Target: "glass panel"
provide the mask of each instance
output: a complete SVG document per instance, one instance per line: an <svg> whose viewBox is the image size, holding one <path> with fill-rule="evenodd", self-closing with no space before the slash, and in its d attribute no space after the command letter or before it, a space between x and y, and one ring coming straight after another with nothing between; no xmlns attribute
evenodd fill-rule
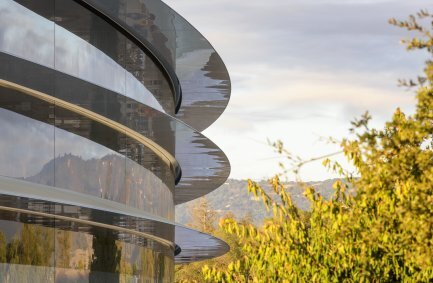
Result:
<svg viewBox="0 0 433 283"><path fill-rule="evenodd" d="M86 120L72 119L64 119L56 115L56 122L55 137L56 142L55 147L55 186L59 188L69 189L78 192L100 197L106 199L124 203L122 197L125 181L125 157L120 153L98 144L88 138L102 139L102 133L98 131L98 126L89 122L86 128ZM111 136L107 132L106 141L106 145L110 144L114 148L120 149L118 143L121 141L123 135ZM76 124L81 125L79 129L81 136L74 134L63 129L76 126Z"/></svg>
<svg viewBox="0 0 433 283"><path fill-rule="evenodd" d="M0 88L0 122L1 126L0 153L0 175L8 177L17 178L32 182L48 185L54 185L54 167L52 162L54 155L54 129L53 125L54 109L47 103L30 97L9 89ZM38 178L42 173L45 178Z"/></svg>
<svg viewBox="0 0 433 283"><path fill-rule="evenodd" d="M5 0L0 3L0 52L10 54L60 71L91 82L130 97L161 111L166 111L172 114L174 110L171 91L167 80L149 57L140 50L130 54L136 56L129 58L128 70L125 69L126 63L125 59L126 45L134 45L114 28L106 22L75 2L67 0L56 0L55 6L53 0L43 0L37 1L21 0L17 1ZM157 101L161 97L170 97L162 105ZM143 74L136 70L146 70L149 74L145 80ZM131 63L138 64L132 67ZM54 18L57 25L52 22Z"/></svg>
<svg viewBox="0 0 433 283"><path fill-rule="evenodd" d="M157 66L145 53L107 22L84 7L73 1L65 0L56 0L56 21L58 25L56 29L56 69L83 78L102 86L111 86L110 89L158 109L173 114L174 107L171 90L167 80ZM113 2L110 6L118 14L122 14L122 5ZM163 102L161 106L157 101ZM74 56L68 53L72 51Z"/></svg>
<svg viewBox="0 0 433 283"><path fill-rule="evenodd" d="M114 201L171 219L174 218L173 192L169 189L174 187L173 175L167 164L163 163L160 157L140 143L122 133L70 111L57 107L56 112L55 145L55 187L64 188ZM126 153L129 158L124 158Z"/></svg>
<svg viewBox="0 0 433 283"><path fill-rule="evenodd" d="M165 183L157 177L156 177L154 173L133 161L126 158L126 173L125 196L126 203L130 206L145 210L156 215L160 215L174 221L174 206L173 193ZM173 180L169 176L169 180Z"/></svg>
<svg viewBox="0 0 433 283"><path fill-rule="evenodd" d="M0 175L70 190L95 196L114 201L168 218L173 220L173 193L170 188L174 187L172 172L167 165L157 156L140 143L110 128L77 114L59 107L55 108L50 104L19 92L4 88L0 88L0 119L2 126L2 137L0 141L0 145L3 150L0 154ZM56 128L53 127L55 113ZM124 158L127 152L130 159Z"/></svg>
<svg viewBox="0 0 433 283"><path fill-rule="evenodd" d="M74 222L58 221L56 232L56 282L75 282L83 280L91 282L148 282L152 281L165 282L173 282L167 280L173 276L174 258L170 249L161 246L153 241L127 234Z"/></svg>
<svg viewBox="0 0 433 283"><path fill-rule="evenodd" d="M174 105L172 93L168 79L152 60L152 59L133 43L127 39L126 44L126 69L128 72L126 78L126 90L127 96L138 101L148 105L152 105L149 100L154 97L156 98L164 110L169 114L174 115ZM153 95L153 97L144 95L140 87L141 85L137 84L138 81L142 82ZM161 109L153 107L161 111Z"/></svg>
<svg viewBox="0 0 433 283"><path fill-rule="evenodd" d="M7 53L50 67L54 67L54 23L49 21L15 2L10 0L1 0L0 5L0 51ZM49 9L54 6L47 6L47 10L51 10ZM49 2L44 0L47 5ZM45 13L48 16L50 12ZM32 48L27 47L32 46Z"/></svg>
<svg viewBox="0 0 433 283"><path fill-rule="evenodd" d="M172 250L161 246L153 241L106 229L79 223L38 216L31 214L0 211L0 282L106 282L173 282L174 262ZM26 207L43 204L37 201L31 201L25 204ZM38 210L47 213L52 212L53 206Z"/></svg>
<svg viewBox="0 0 433 283"><path fill-rule="evenodd" d="M102 19L93 14L88 10L73 1L67 0L56 0L56 8L55 12L56 18L56 57L55 66L57 70L88 80L102 86L110 86L110 89L125 95L125 68L124 70L125 39L122 35L109 25Z"/></svg>
<svg viewBox="0 0 433 283"><path fill-rule="evenodd" d="M55 239L53 219L40 217L36 216L2 211L0 215L0 277L2 282L54 282L55 269L54 268L54 243Z"/></svg>

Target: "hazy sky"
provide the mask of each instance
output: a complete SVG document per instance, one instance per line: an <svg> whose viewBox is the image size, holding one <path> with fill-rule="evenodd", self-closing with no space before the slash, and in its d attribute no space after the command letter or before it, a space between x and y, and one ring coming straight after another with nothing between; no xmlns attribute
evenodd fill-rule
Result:
<svg viewBox="0 0 433 283"><path fill-rule="evenodd" d="M226 63L232 82L232 94L228 107L221 117L204 133L223 149L232 163L231 178L251 178L258 179L271 176L278 171L278 159L266 140L283 140L288 150L304 158L308 158L336 151L339 149L323 142L319 138L331 136L339 138L347 135L350 120L368 110L372 113L374 125L380 125L387 120L397 106L408 112L413 112L414 92L397 87L397 78L412 78L421 73L426 54L421 52L407 52L398 40L410 34L388 24L387 20L392 17L404 19L410 14L428 6L428 1L346 0L205 0L165 0L168 4L199 29L212 44ZM304 168L302 176L307 180L321 180L331 177L318 162Z"/></svg>

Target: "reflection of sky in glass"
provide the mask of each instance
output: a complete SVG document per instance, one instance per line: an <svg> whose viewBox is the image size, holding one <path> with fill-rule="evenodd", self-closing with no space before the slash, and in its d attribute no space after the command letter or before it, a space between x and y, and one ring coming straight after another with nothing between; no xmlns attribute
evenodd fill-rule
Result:
<svg viewBox="0 0 433 283"><path fill-rule="evenodd" d="M125 92L125 76L124 69L110 58L90 44L59 26L55 26L56 41L55 62L53 61L54 29L53 23L26 9L12 1L0 2L0 33L1 37L0 49L32 61L51 67L55 64L57 70L79 77L84 77L106 87L111 84L120 92ZM220 182L221 176L226 176L224 169L227 165L225 157L214 144L184 125L177 126L178 122L170 121L176 132L176 156L181 164L183 172L183 177L180 186L195 189L201 194L208 189L215 188L215 184ZM217 78L213 79L206 75L208 71L202 69L209 63L210 57L214 51L200 41L196 42L180 41L176 39L178 44L182 43L177 61L181 67L177 70L183 81L185 89L195 96L205 101L218 101L221 97L217 90L208 88L210 86L217 85L222 81ZM95 146L77 147L79 137L72 137L70 141L76 141L61 145L65 141L58 140L56 153L61 152L60 148L64 148L66 153L75 154L79 152L82 159L100 158L105 155ZM34 26L38 26L38 32L36 36L47 49L46 56L35 58L37 53L32 50L41 48L27 48L33 52L29 54L17 52L16 45L30 45L26 38ZM141 83L127 72L126 77L126 90L129 96L133 94L140 94ZM196 99L189 99L184 95L184 106L192 105ZM4 40L4 34L20 33L24 33L16 38L9 36ZM29 18L27 25L21 25L19 21L24 21ZM200 183L207 180L206 185Z"/></svg>
<svg viewBox="0 0 433 283"><path fill-rule="evenodd" d="M131 160L126 161L124 156L86 138L14 112L0 108L1 133L0 146L0 176L26 179L28 181L58 187L96 196L118 202L165 217L173 219L173 196L171 191L164 182L148 169Z"/></svg>
<svg viewBox="0 0 433 283"><path fill-rule="evenodd" d="M26 59L30 59L35 62L50 67L54 67L54 23L47 20L32 12L13 1L0 1L0 50L8 53L22 57Z"/></svg>
<svg viewBox="0 0 433 283"><path fill-rule="evenodd" d="M54 158L54 143L53 145L54 130L53 126L34 120L4 109L0 109L1 132L0 145L0 175L12 177L28 177L37 174L42 170L43 166Z"/></svg>
<svg viewBox="0 0 433 283"><path fill-rule="evenodd" d="M182 105L176 117L200 131L208 127L224 110L228 101L231 88L226 68L221 59L207 40L190 24L181 16L174 11L163 2L150 0L119 0L120 5L124 10L112 7L109 1L97 0L87 0L104 12L115 18L126 21L127 29L132 30L139 35L139 39L150 42L159 52L159 56L163 57L174 68L182 89Z"/></svg>
<svg viewBox="0 0 433 283"><path fill-rule="evenodd" d="M54 145L54 127L47 124L4 109L0 109L1 133L0 146L1 150L0 175L14 177L28 177L39 173L46 164L54 159L55 154ZM104 155L117 153L81 137L65 131L61 129L56 128L56 156L67 154L78 156L85 160L96 158L102 158Z"/></svg>
<svg viewBox="0 0 433 283"><path fill-rule="evenodd" d="M218 89L212 89L211 87L217 86L225 82L205 75L209 72L201 69L208 63L210 57L215 51L212 49L204 49L202 50L197 50L190 52L186 52L181 55L183 56L177 59L177 67L176 71L179 78L182 82L183 91L186 93L195 94L192 96L186 96L182 102L182 106L191 106L198 101L209 101L211 102L225 100L224 95L224 91L218 91Z"/></svg>
<svg viewBox="0 0 433 283"><path fill-rule="evenodd" d="M130 73L126 71L112 59L89 43L61 27L29 10L13 1L1 1L0 6L0 51L49 67L90 82L125 95L159 110L163 111L162 107L149 91ZM54 45L55 47L55 59L54 56Z"/></svg>

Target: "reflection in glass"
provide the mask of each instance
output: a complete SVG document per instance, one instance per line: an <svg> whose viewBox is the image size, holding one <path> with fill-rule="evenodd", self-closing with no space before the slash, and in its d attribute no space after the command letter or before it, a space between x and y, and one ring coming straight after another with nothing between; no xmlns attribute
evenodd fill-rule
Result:
<svg viewBox="0 0 433 283"><path fill-rule="evenodd" d="M169 85L161 72L150 59L142 52L137 56L129 58L128 70L125 69L126 42L131 45L127 39L107 23L73 1L56 0L55 16L51 15L48 19L41 16L17 3L21 2L28 7L38 6L37 12L46 16L51 14L38 2L4 0L0 4L0 51L31 61L35 62L93 83L135 99L160 111L164 111L157 99L160 95L172 97ZM167 104L166 100L164 107L172 114L173 102ZM137 74L137 68L141 68L148 75L145 79L142 74ZM44 0L48 8L54 5ZM55 25L52 21L53 18L57 20Z"/></svg>
<svg viewBox="0 0 433 283"><path fill-rule="evenodd" d="M132 207L140 208L156 215L162 215L170 220L174 220L174 208L173 191L150 171L132 160L126 159L126 174L125 195L126 199L125 202Z"/></svg>
<svg viewBox="0 0 433 283"><path fill-rule="evenodd" d="M0 78L41 91L59 99L76 104L121 123L155 141L172 154L176 153L183 167L184 178L177 188L175 200L173 173L158 155L120 130L116 130L70 111L8 90L0 89L0 120L2 124L2 138L0 144L5 150L0 155L0 175L25 180L20 182L39 188L47 188L65 194L89 198L120 209L96 211L89 207L56 204L17 197L16 205L50 213L64 214L148 233L172 242L174 234L169 224L124 214L136 208L173 220L173 202L183 202L204 194L217 187L228 175L228 161L215 145L199 133L162 112L174 115L173 92L167 76L148 55L150 51L143 51L114 27L76 1L66 0L5 0L0 2ZM0 212L0 277L5 282L16 282L19 274L25 274L19 279L47 282L72 282L83 281L120 282L173 281L173 251L157 237L155 242L127 233L46 218L22 214ZM226 104L230 93L230 81L224 65L216 52L204 38L182 18L160 1L140 0L88 0L103 6L115 18L119 18L126 29L131 28L158 51L157 56L164 58L175 69L184 89L184 106L178 116L201 131L220 115ZM53 187L36 186L27 182L37 183ZM24 250L35 250L33 255ZM1 195L0 202L7 196Z"/></svg>
<svg viewBox="0 0 433 283"><path fill-rule="evenodd" d="M26 97L15 92L0 88L0 111L1 133L0 146L1 150L0 159L0 175L15 178L27 179L33 182L49 185L54 185L54 170L47 165L50 161L54 159L54 109L46 102ZM43 180L33 177L40 172L44 172L47 179Z"/></svg>
<svg viewBox="0 0 433 283"><path fill-rule="evenodd" d="M110 1L100 0L85 0L98 9L116 19L134 34L138 34L138 38L143 42L149 42L158 51L158 55L171 65L179 79L182 90L182 106L176 116L199 131L203 130L216 120L225 108L228 102L231 88L230 79L224 63L211 45L195 28L162 1L146 0L118 0L118 6L123 8L119 10L110 5Z"/></svg>
<svg viewBox="0 0 433 283"><path fill-rule="evenodd" d="M81 193L117 202L171 219L174 219L173 196L174 179L170 168L157 156L145 146L117 131L75 113L12 90L0 88L0 120L2 124L2 138L0 144L4 150L0 156L0 175L10 177L23 179L27 181L70 190ZM55 121L56 127L51 124Z"/></svg>
<svg viewBox="0 0 433 283"><path fill-rule="evenodd" d="M166 164L146 147L121 133L76 114L57 108L56 113L55 144L55 187L64 188L118 202L168 218L173 219L173 193L169 188L174 186L172 173ZM123 155L127 153L128 159Z"/></svg>
<svg viewBox="0 0 433 283"><path fill-rule="evenodd" d="M230 170L228 160L216 145L200 134L186 126L132 99L127 98L91 84L61 73L55 73L55 95L59 98L81 106L111 119L119 122L153 140L176 157L182 168L182 178L177 187L175 203L181 203L203 195L218 187L226 180ZM46 84L46 77L53 76L45 68L10 56L0 55L0 60L6 63L0 65L0 70L7 73L11 80L48 93L52 92L52 87ZM22 78L22 72L33 74L26 79ZM172 189L172 184L164 183ZM134 159L137 163L140 159ZM157 176L164 179L162 175ZM151 171L151 167L146 167Z"/></svg>
<svg viewBox="0 0 433 283"><path fill-rule="evenodd" d="M1 0L0 5L0 51L18 56L31 61L50 67L54 67L54 23L43 19L42 17L11 0ZM31 46L34 48L27 48Z"/></svg>
<svg viewBox="0 0 433 283"><path fill-rule="evenodd" d="M88 233L80 232L81 228L76 223L61 221L54 222L52 219L25 214L20 214L3 211L0 214L0 282L139 282L147 282L156 280L160 282L172 282L174 265L173 258L169 251L162 249L149 240L132 243L127 243L120 240L111 231L94 227L87 227Z"/></svg>
<svg viewBox="0 0 433 283"><path fill-rule="evenodd" d="M0 278L2 282L54 282L54 229L25 223L10 221L12 214L2 212L0 219ZM45 227L53 227L53 223L51 219L43 219L29 216L26 221L44 222ZM16 215L15 218L24 217Z"/></svg>

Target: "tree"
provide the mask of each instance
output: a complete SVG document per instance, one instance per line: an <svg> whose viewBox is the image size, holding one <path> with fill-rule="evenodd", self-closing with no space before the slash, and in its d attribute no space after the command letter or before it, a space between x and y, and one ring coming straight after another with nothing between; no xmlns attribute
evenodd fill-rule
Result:
<svg viewBox="0 0 433 283"><path fill-rule="evenodd" d="M191 219L187 226L205 233L215 233L215 225L217 221L218 213L214 210L212 208L208 201L205 197L202 197L193 205L189 207L189 212ZM176 266L176 282L198 282L201 278L201 269L204 265L204 262L196 262L185 265L180 265Z"/></svg>
<svg viewBox="0 0 433 283"><path fill-rule="evenodd" d="M203 282L201 271L205 265L212 265L222 269L226 269L229 263L234 260L241 257L243 253L237 238L235 235L229 234L209 223L215 223L218 213L211 208L206 199L199 200L198 206L191 207L191 214L193 218L190 225L195 228L211 234L223 240L230 245L230 251L226 254L220 257L203 261L180 265L176 265L176 282ZM230 211L223 215L221 219L235 219L234 214ZM251 217L248 216L240 220L244 223L252 223Z"/></svg>
<svg viewBox="0 0 433 283"><path fill-rule="evenodd" d="M232 219L225 219L220 223L224 231L237 237L243 244L244 257L231 262L227 269L206 266L203 270L204 279L210 282L409 282L433 282L433 61L427 60L424 75L416 81L401 81L403 85L418 88L415 115L405 115L399 108L381 130L369 128L370 115L367 113L352 123L351 137L340 141L342 151L358 172L353 175L329 159L324 159L323 164L330 169L341 174L345 178L334 183L335 195L327 201L313 187L299 181L305 189L305 194L311 203L311 212L306 216L295 206L283 183L277 175L269 181L279 200L272 199L256 182L249 181L248 191L261 198L267 209L272 209L274 217L266 221L261 228L239 223ZM391 24L419 32L422 37L404 41L409 50L424 49L433 55L433 38L429 30L417 22L427 20L432 25L432 16L425 10L405 21L390 20ZM293 158L284 148L282 143L275 143L277 150L292 162L292 170L299 178L299 170L305 162ZM347 194L349 187L354 189L354 194Z"/></svg>
<svg viewBox="0 0 433 283"><path fill-rule="evenodd" d="M212 209L206 197L199 198L198 204L190 208L191 222L187 226L198 230L205 233L211 233L215 231L215 225L217 221L218 217L218 212Z"/></svg>

